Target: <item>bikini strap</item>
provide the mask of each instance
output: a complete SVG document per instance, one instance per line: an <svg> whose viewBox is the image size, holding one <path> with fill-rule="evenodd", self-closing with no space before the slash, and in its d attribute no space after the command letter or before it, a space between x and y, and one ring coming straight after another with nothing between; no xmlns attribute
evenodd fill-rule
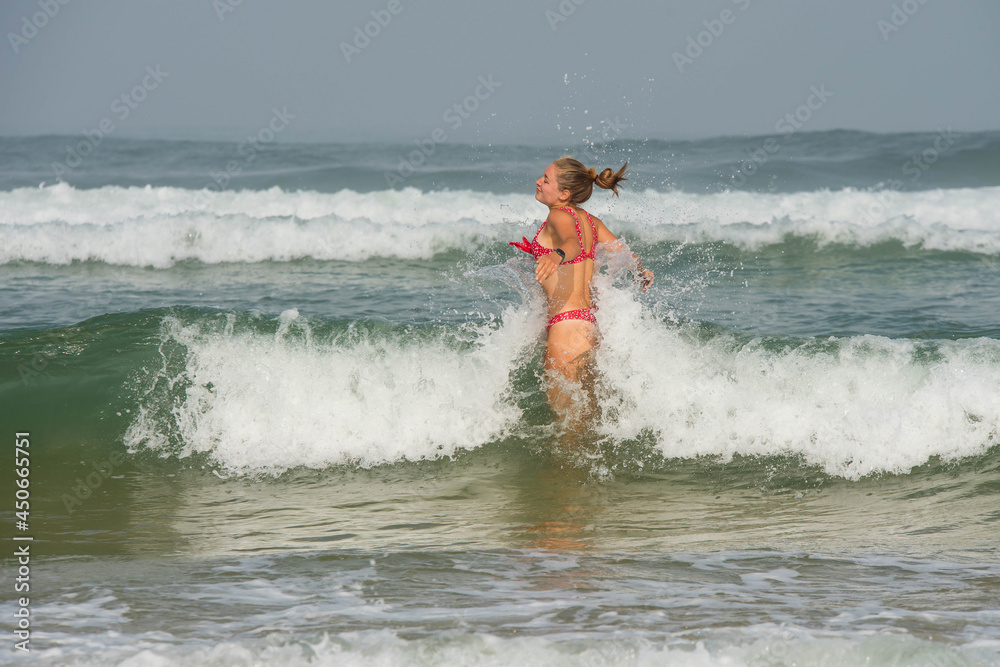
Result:
<svg viewBox="0 0 1000 667"><path fill-rule="evenodd" d="M571 207L562 207L561 210L565 210L571 213L574 218L575 224L580 246L580 256L591 259L596 259L596 230L589 212L585 211L591 231L592 237L591 249L588 251L584 251L584 242L581 228L578 217Z"/></svg>
<svg viewBox="0 0 1000 667"><path fill-rule="evenodd" d="M580 254L586 254L584 247L584 242L582 233L578 218L574 210L570 207L567 206L560 209L569 212L573 216L580 246Z"/></svg>
<svg viewBox="0 0 1000 667"><path fill-rule="evenodd" d="M538 236L540 235L541 231L545 228L547 221L547 216L542 222L535 235L533 240L537 243Z"/></svg>
<svg viewBox="0 0 1000 667"><path fill-rule="evenodd" d="M591 259L596 259L596 247L597 243L596 234L596 230L594 224L593 224L591 215L586 210L585 212L588 218L588 223L591 229L592 241L591 247L590 254ZM582 247L582 240L581 242L581 249Z"/></svg>

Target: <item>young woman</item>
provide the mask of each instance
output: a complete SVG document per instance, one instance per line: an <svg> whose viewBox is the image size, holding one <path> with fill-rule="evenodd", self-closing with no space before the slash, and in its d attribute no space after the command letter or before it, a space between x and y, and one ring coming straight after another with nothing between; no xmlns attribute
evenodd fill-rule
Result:
<svg viewBox="0 0 1000 667"><path fill-rule="evenodd" d="M600 220L579 207L590 198L595 184L618 195L618 184L625 179L626 164L616 172L606 168L600 174L569 156L564 156L549 165L536 183L536 199L549 208L549 214L530 243L526 238L510 244L536 257L536 278L547 296L548 316L545 369L557 379L580 382L590 356L586 354L596 343L596 325L591 298L591 289L597 245L617 239ZM567 397L556 383L550 383L549 397L551 406L564 415ZM636 257L636 276L641 280L644 291L652 283L653 275Z"/></svg>

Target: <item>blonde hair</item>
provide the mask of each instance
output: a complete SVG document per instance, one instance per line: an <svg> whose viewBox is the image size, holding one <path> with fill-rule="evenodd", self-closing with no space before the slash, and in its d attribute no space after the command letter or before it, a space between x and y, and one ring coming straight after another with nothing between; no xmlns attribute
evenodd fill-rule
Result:
<svg viewBox="0 0 1000 667"><path fill-rule="evenodd" d="M616 173L608 167L599 173L593 168L589 168L571 156L565 155L554 161L558 173L557 177L560 189L570 190L570 203L578 205L584 203L591 197L593 190L593 185L596 184L603 189L611 189L617 198L619 183L628 179L623 176L628 165L627 161Z"/></svg>

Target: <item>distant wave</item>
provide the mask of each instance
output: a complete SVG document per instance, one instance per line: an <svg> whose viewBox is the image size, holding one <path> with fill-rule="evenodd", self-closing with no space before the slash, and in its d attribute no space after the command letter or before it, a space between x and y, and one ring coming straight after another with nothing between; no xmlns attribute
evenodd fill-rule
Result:
<svg viewBox="0 0 1000 667"><path fill-rule="evenodd" d="M104 187L88 190L60 184L0 192L0 263L27 261L54 264L88 261L161 268L192 260L204 263L282 261L309 258L320 260L363 261L373 257L424 259L452 250L467 252L532 231L544 209L529 195L503 195L465 190L424 192L413 188L362 193L348 190L332 193L271 189L216 192L169 187ZM588 208L611 224L615 231L642 242L728 243L749 250L781 243L787 236L813 238L819 245L836 244L867 246L892 240L926 249L1000 255L1000 186L907 192L847 189L778 194L731 191L708 194L649 190L631 193L620 202L594 200Z"/></svg>

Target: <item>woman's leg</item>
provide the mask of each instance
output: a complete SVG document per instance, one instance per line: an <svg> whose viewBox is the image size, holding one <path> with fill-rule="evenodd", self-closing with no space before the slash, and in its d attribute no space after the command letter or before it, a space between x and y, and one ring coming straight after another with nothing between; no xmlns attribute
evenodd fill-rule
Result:
<svg viewBox="0 0 1000 667"><path fill-rule="evenodd" d="M593 381L589 373L593 355L590 353L596 342L596 326L591 322L583 320L565 320L552 325L548 332L545 357L545 366L548 382L547 392L550 405L562 421L574 421L584 406L580 405L581 389L590 389L579 385Z"/></svg>

